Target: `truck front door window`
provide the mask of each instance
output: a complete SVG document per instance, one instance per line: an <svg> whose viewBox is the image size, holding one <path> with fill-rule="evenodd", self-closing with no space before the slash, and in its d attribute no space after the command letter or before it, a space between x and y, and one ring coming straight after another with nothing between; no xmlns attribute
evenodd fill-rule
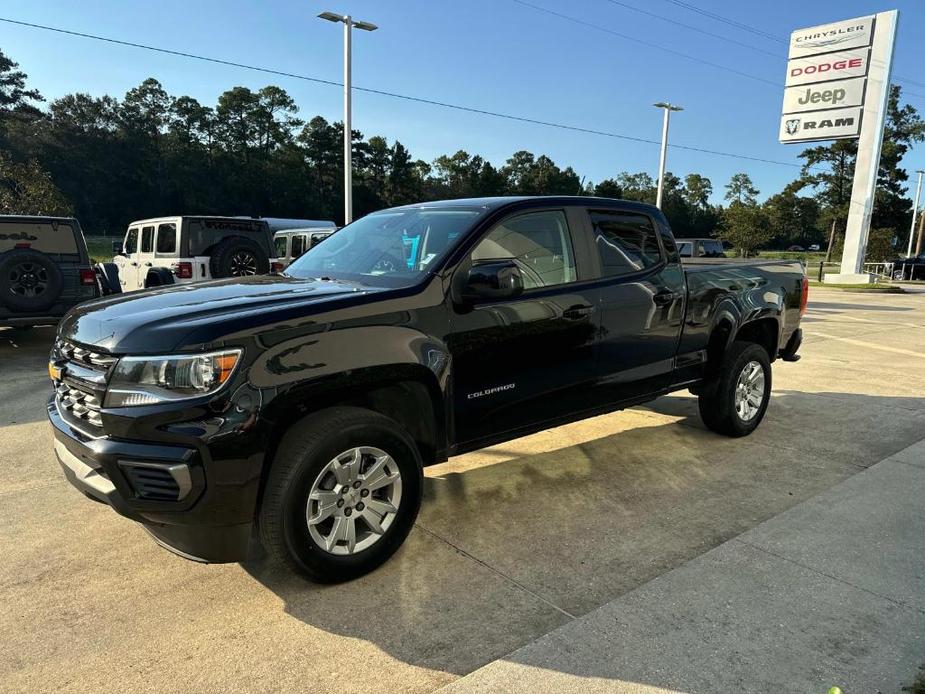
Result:
<svg viewBox="0 0 925 694"><path fill-rule="evenodd" d="M493 228L478 244L472 254L473 262L489 260L513 260L521 270L525 289L557 285L575 281L577 275L565 213L560 210L550 210L519 215L503 221Z"/></svg>
<svg viewBox="0 0 925 694"><path fill-rule="evenodd" d="M131 255L137 252L138 244L138 228L131 228L127 234L124 243L124 251L126 255Z"/></svg>

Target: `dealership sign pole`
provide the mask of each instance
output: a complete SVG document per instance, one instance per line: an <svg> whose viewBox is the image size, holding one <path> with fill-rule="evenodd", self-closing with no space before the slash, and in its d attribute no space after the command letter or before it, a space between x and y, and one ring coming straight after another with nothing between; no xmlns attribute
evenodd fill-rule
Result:
<svg viewBox="0 0 925 694"><path fill-rule="evenodd" d="M862 272L873 205L889 96L890 76L898 14L896 10L796 31L791 35L787 77L779 136L782 143L803 143L837 139L858 139L858 149L840 273L826 275L825 282L869 282L872 276Z"/></svg>

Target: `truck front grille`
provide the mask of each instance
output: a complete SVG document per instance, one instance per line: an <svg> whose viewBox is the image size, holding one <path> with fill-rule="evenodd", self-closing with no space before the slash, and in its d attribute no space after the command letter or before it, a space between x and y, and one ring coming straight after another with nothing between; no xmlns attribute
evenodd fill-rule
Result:
<svg viewBox="0 0 925 694"><path fill-rule="evenodd" d="M71 418L79 423L87 423L96 429L101 429L102 421L100 413L101 405L100 396L88 389L83 389L63 381L56 381L57 402L59 410L65 418Z"/></svg>
<svg viewBox="0 0 925 694"><path fill-rule="evenodd" d="M93 351L76 345L68 341L63 340L59 340L56 345L58 352L62 358L71 361L103 371L107 371L118 361L118 357L99 352Z"/></svg>

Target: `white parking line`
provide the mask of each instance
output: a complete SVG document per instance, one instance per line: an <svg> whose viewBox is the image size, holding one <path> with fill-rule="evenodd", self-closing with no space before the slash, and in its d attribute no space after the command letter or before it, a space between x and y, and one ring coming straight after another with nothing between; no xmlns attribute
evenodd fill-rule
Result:
<svg viewBox="0 0 925 694"><path fill-rule="evenodd" d="M843 337L831 335L813 330L810 334L824 338L843 342L854 345L882 351L905 355L925 359L925 353L899 348L882 345L875 343Z"/></svg>

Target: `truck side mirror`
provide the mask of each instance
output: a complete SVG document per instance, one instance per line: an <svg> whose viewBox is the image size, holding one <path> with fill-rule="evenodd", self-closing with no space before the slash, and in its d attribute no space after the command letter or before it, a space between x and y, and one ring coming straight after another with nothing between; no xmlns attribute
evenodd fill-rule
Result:
<svg viewBox="0 0 925 694"><path fill-rule="evenodd" d="M523 277L521 271L512 260L492 260L473 265L468 272L465 285L461 293L461 298L468 303L475 303L515 298L521 295L524 290Z"/></svg>
<svg viewBox="0 0 925 694"><path fill-rule="evenodd" d="M123 253L123 243L120 239L120 241L112 241L112 251L114 255L119 255Z"/></svg>

